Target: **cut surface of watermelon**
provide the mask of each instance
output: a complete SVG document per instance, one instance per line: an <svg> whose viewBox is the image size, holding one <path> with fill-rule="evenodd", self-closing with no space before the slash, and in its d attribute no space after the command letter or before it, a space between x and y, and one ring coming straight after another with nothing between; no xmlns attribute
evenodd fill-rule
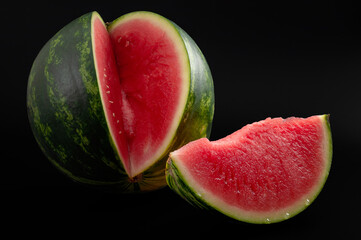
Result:
<svg viewBox="0 0 361 240"><path fill-rule="evenodd" d="M130 177L136 176L149 167L163 155L175 134L183 113L187 100L190 75L187 51L181 37L174 27L165 19L155 14L140 12L136 12L121 17L113 22L107 30L100 19L95 19L94 27L95 35L95 51L98 79L101 90L101 94L108 125L111 131L114 142L126 171Z"/></svg>
<svg viewBox="0 0 361 240"><path fill-rule="evenodd" d="M282 221L295 215L307 207L317 196L325 182L330 169L332 154L332 146L328 115L322 115L305 118L273 118L251 124L220 140L211 142L204 138L190 143L171 153L168 161L167 180L170 186L192 203L208 208L216 209L236 219L256 223L268 223ZM187 191L192 193L187 197Z"/></svg>
<svg viewBox="0 0 361 240"><path fill-rule="evenodd" d="M93 19L93 38L94 60L96 67L99 90L107 121L113 141L125 169L129 171L130 165L129 160L129 156L124 128L122 108L122 98L120 94L121 90L121 87L117 70L114 52L109 34L103 21L97 13Z"/></svg>

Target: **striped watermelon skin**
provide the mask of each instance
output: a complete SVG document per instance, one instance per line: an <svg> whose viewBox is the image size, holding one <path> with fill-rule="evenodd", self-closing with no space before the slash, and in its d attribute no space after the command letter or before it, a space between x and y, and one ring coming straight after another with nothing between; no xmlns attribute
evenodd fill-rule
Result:
<svg viewBox="0 0 361 240"><path fill-rule="evenodd" d="M192 140L203 137L208 137L210 133L214 110L214 96L212 76L204 57L192 39L182 30L174 24L183 39L188 52L191 70L189 95L184 113L175 136L162 156L156 163L137 177L130 179L126 173L114 145L106 120L99 91L94 60L92 38L92 18L101 16L95 12L91 12L80 17L67 25L51 38L40 51L34 62L28 79L27 98L27 105L29 121L36 140L41 149L49 160L62 172L77 182L93 185L100 185L105 188L115 189L120 192L127 192L150 191L166 186L164 169L169 152L174 150Z"/></svg>
<svg viewBox="0 0 361 240"><path fill-rule="evenodd" d="M27 98L29 120L36 139L42 150L54 165L72 178L81 182L91 182L97 184L118 182L123 178L120 163L113 151L100 99L92 53L91 24L92 12L75 20L63 28L52 38L46 44L41 50L34 62L29 76Z"/></svg>

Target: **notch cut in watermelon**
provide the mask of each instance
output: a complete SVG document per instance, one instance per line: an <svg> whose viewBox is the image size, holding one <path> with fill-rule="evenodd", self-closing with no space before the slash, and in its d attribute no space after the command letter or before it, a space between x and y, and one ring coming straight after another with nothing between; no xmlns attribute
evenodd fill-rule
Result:
<svg viewBox="0 0 361 240"><path fill-rule="evenodd" d="M94 57L103 107L113 142L128 175L132 178L141 173L161 158L175 134L183 113L186 104L189 91L189 79L190 71L187 51L181 37L174 27L164 18L152 13L138 12L122 16L116 20L107 28L98 14L93 19L93 39Z"/></svg>
<svg viewBox="0 0 361 240"><path fill-rule="evenodd" d="M211 142L205 138L194 141L171 153L167 163L167 181L169 186L192 204L208 209L215 209L235 219L253 223L267 223L278 222L289 218L297 214L307 207L317 196L321 190L328 176L331 164L332 154L332 141L328 114L306 118L280 118L268 119L248 125L221 140Z"/></svg>

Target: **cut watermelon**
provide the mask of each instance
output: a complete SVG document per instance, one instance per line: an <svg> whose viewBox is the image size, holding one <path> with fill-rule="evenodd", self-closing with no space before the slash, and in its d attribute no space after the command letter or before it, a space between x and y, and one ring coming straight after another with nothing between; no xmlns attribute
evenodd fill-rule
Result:
<svg viewBox="0 0 361 240"><path fill-rule="evenodd" d="M195 139L209 136L214 112L214 101L213 80L205 58L196 44L180 27L160 15L149 12L135 12L124 15L107 26L97 12L91 12L80 17L67 25L44 45L33 64L28 81L27 100L29 120L35 137L41 149L53 164L71 178L82 183L115 186L123 192L146 191L157 189L166 185L164 169L169 152L174 150Z"/></svg>
<svg viewBox="0 0 361 240"><path fill-rule="evenodd" d="M331 164L332 154L332 141L328 114L306 118L273 118L251 124L220 140L211 142L205 138L194 141L171 153L167 163L167 182L170 187L192 204L203 208L217 210L237 220L254 223L269 223L278 222L289 218L297 214L307 207L316 197L321 190L328 176Z"/></svg>
<svg viewBox="0 0 361 240"><path fill-rule="evenodd" d="M121 106L118 111L123 116L124 132L128 147L119 151L129 155L128 163L125 164L129 176L136 176L149 167L164 154L176 131L183 114L189 90L189 79L190 71L187 51L181 37L172 24L155 14L146 14L139 12L123 16L112 23L108 28L110 36L114 49L120 81L119 89ZM115 111L109 111L108 118L116 125L114 116L109 116ZM118 135L118 128L113 135ZM107 91L107 87L102 87Z"/></svg>

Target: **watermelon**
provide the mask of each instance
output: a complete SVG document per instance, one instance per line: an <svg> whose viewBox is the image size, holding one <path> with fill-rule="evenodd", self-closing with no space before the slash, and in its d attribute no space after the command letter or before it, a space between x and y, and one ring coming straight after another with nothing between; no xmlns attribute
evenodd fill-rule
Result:
<svg viewBox="0 0 361 240"><path fill-rule="evenodd" d="M323 187L328 176L331 164L332 154L332 144L329 115L320 115L307 118L271 118L248 125L222 139L215 141L210 141L206 138L196 140L171 153L167 163L166 173L168 185L177 193L193 205L218 212L237 220L252 223L272 223L289 219L302 211L313 202Z"/></svg>
<svg viewBox="0 0 361 240"><path fill-rule="evenodd" d="M29 121L37 143L48 159L62 172L77 182L112 189L122 192L150 191L166 186L164 169L169 152L174 150L193 140L209 136L214 112L214 98L213 81L209 67L201 51L189 35L173 22L155 13L142 11L126 14L107 25L97 12L91 12L82 16L68 24L52 37L43 47L34 61L28 80L27 97L27 105Z"/></svg>

